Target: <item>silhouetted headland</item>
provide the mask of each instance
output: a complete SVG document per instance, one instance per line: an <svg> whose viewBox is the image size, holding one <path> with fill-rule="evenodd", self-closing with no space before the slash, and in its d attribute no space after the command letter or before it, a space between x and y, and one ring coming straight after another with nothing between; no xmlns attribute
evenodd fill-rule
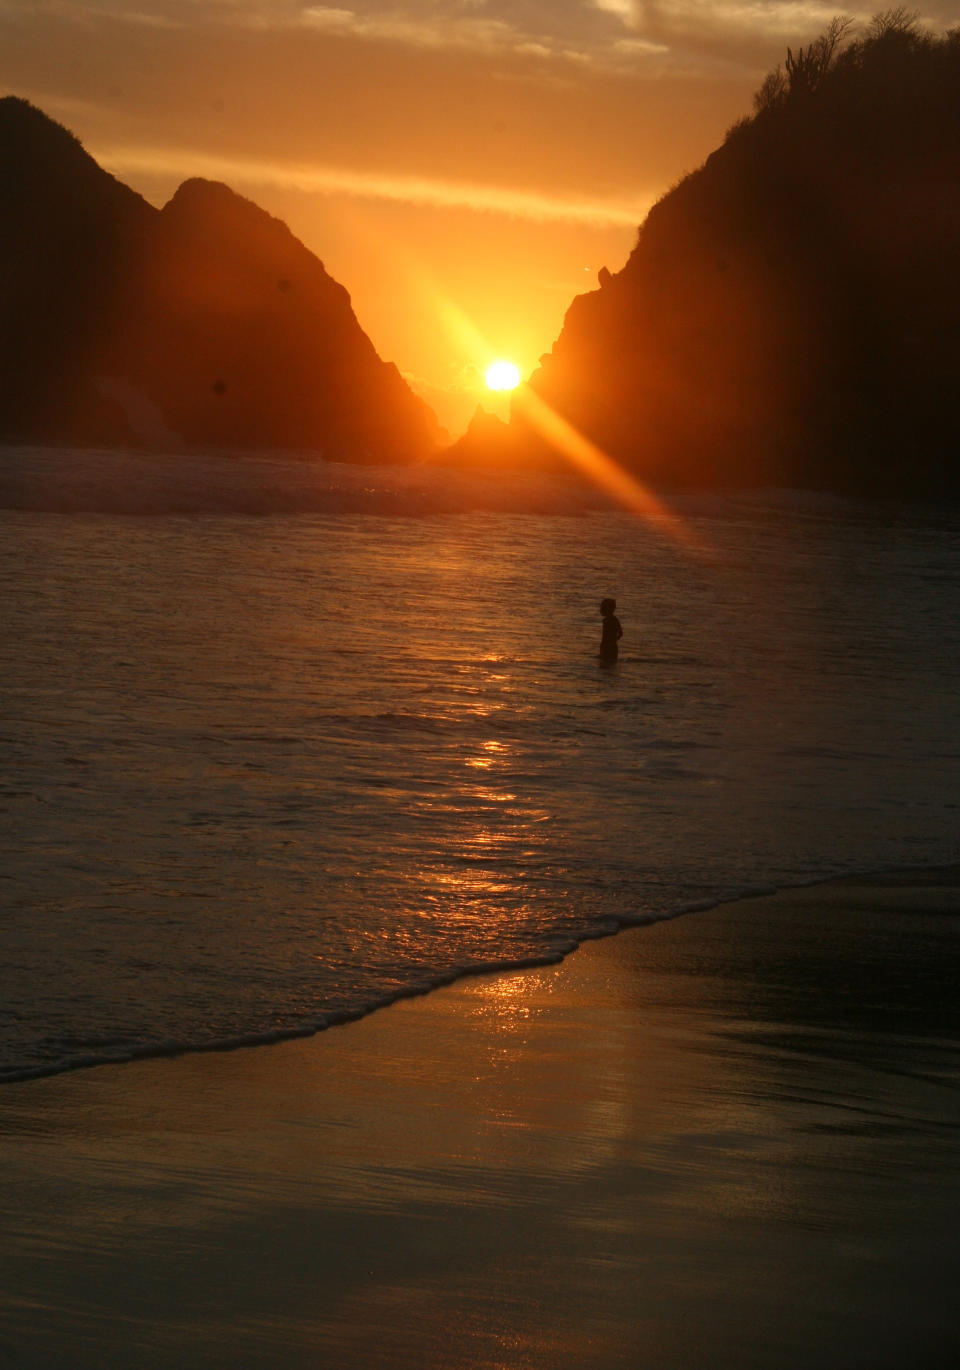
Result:
<svg viewBox="0 0 960 1370"><path fill-rule="evenodd" d="M435 416L407 385L394 365L381 360L353 313L348 293L283 223L220 183L189 179L159 211L98 166L73 135L20 98L0 99L0 442L78 445L298 449L349 460L398 461L413 459L433 450L441 436Z"/></svg>
<svg viewBox="0 0 960 1370"><path fill-rule="evenodd" d="M600 289L574 299L553 349L514 398L509 438L497 432L495 450L519 462L547 450L541 401L642 479L665 486L781 485L866 494L956 494L960 489L960 408L955 399L960 333L960 28L937 39L899 11L875 19L858 40L841 19L769 75L755 98L755 112L731 128L723 145L653 207L621 272L600 271ZM461 462L483 461L490 435L483 425L463 439L453 455Z"/></svg>
<svg viewBox="0 0 960 1370"><path fill-rule="evenodd" d="M540 464L553 464L555 456L546 449L538 450L531 447L514 425L504 422L499 416L488 411L480 404L476 408L465 432L460 438L440 453L436 459L439 464L454 466L482 464L485 469L528 467L540 458Z"/></svg>

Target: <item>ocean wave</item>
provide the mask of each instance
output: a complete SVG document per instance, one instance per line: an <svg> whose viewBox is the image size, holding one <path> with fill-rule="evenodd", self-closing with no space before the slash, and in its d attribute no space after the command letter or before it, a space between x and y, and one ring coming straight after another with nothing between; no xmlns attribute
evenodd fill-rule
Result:
<svg viewBox="0 0 960 1370"><path fill-rule="evenodd" d="M442 519L126 519L2 516L0 734L8 740L2 841L5 952L0 1030L2 1079L161 1054L234 1047L317 1030L458 976L562 955L580 940L741 894L891 862L940 862L956 849L956 604L922 573L957 568L952 530L794 526L782 517L737 515L709 530L717 555L708 568L645 524L614 513L568 522L481 513ZM598 596L617 592L628 646L615 672L597 669ZM383 479L427 480L449 500L457 473L343 471L361 494ZM355 667L333 647L363 650Z"/></svg>
<svg viewBox="0 0 960 1370"><path fill-rule="evenodd" d="M87 1069L190 1054L227 1052L262 1047L314 1036L329 1029L353 1023L402 1000L421 997L465 979L558 965L585 943L618 935L622 932L709 911L742 900L773 896L782 890L814 888L839 879L907 877L942 867L886 867L867 870L839 870L783 885L756 882L688 901L668 910L599 921L578 930L575 936L556 937L541 952L486 960L474 959L439 972L413 978L353 1007L343 1008L264 1030L192 1039L162 1039L140 1042L114 1037L77 1039L72 1045L86 1048L53 1060L0 1066L0 1084L14 1084Z"/></svg>
<svg viewBox="0 0 960 1370"><path fill-rule="evenodd" d="M514 472L463 472L427 465L379 467L327 462L317 457L292 454L208 453L167 455L130 451L0 447L0 508L28 512L141 516L355 514L416 518L469 511L573 515L610 506L605 496L573 478Z"/></svg>

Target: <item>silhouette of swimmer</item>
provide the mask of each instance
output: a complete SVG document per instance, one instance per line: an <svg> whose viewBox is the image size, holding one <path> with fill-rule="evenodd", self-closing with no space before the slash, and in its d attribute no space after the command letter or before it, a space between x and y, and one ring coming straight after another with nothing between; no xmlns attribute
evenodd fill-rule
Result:
<svg viewBox="0 0 960 1370"><path fill-rule="evenodd" d="M604 663L611 663L616 661L618 657L618 641L623 636L621 624L615 614L616 602L614 598L606 598L601 601L600 611L603 618L602 633L599 654L600 661Z"/></svg>

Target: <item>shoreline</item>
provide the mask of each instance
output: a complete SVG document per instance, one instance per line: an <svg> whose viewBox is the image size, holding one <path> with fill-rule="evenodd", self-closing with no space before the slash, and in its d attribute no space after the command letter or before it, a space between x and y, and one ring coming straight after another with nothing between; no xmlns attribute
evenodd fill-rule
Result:
<svg viewBox="0 0 960 1370"><path fill-rule="evenodd" d="M293 1370L306 1364L358 1370L435 1366L489 1370L676 1370L698 1361L714 1370L792 1370L835 1363L870 1370L951 1363L960 1335L952 1294L960 1162L960 869L848 876L636 927L635 936L592 939L556 965L473 976L363 1016L351 1029L219 1054L204 1052L130 1062L124 1071L79 1070L1 1090L4 1246L0 1276L0 1363L40 1370L162 1370Z"/></svg>
<svg viewBox="0 0 960 1370"><path fill-rule="evenodd" d="M711 898L685 906L672 913L635 922L618 922L616 927L589 929L561 950L511 961L460 969L424 983L413 984L390 997L353 1011L337 1012L312 1023L199 1044L164 1042L48 1065L0 1070L0 1098L5 1087L106 1067L134 1065L145 1061L174 1059L189 1055L214 1055L272 1046L317 1036L335 1028L350 1026L407 999L424 997L475 978L526 971L562 964L566 959L594 942L618 937L621 933L644 929L754 899L784 895L825 886L870 880L908 881L916 878L922 884L942 875L949 883L960 879L960 864L909 867L897 866L816 877L808 881L782 886L766 885L743 889L727 897Z"/></svg>

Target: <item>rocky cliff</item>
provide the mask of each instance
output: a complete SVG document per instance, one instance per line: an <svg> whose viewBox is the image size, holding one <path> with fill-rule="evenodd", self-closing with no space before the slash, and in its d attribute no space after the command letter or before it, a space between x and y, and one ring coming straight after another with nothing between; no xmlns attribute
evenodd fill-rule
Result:
<svg viewBox="0 0 960 1370"><path fill-rule="evenodd" d="M600 288L573 301L558 340L515 402L511 426L517 450L539 451L547 444L530 392L644 480L671 485L780 484L865 493L960 493L960 408L956 401L960 321L960 30L938 40L899 12L876 19L862 38L854 42L841 21L769 76L757 97L754 115L732 128L723 146L654 207L623 270L601 273Z"/></svg>
<svg viewBox="0 0 960 1370"><path fill-rule="evenodd" d="M159 211L98 167L72 135L21 99L0 99L0 441L71 444L295 449L347 460L410 460L431 450L439 439L436 419L405 383L394 365L382 361L354 315L348 294L285 225L220 183L187 181Z"/></svg>

